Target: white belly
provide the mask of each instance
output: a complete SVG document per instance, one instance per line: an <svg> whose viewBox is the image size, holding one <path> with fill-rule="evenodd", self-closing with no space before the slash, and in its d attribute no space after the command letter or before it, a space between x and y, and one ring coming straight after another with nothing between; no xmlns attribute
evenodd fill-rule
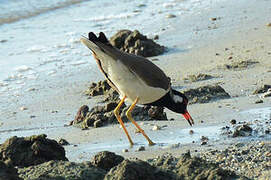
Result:
<svg viewBox="0 0 271 180"><path fill-rule="evenodd" d="M159 99L165 95L168 91L164 90L165 89L155 87L151 87L144 83L140 78L130 71L119 61L112 61L110 62L114 62L108 66L108 75L109 77L121 93L120 95L122 96L126 95L128 100L132 102L138 97L139 99L138 104L145 104L153 102Z"/></svg>

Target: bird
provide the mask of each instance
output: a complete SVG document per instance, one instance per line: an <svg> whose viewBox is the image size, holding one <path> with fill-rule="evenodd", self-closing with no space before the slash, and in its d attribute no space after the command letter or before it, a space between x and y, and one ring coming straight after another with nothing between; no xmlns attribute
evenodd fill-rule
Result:
<svg viewBox="0 0 271 180"><path fill-rule="evenodd" d="M107 80L109 85L119 93L121 99L114 111L115 116L122 127L132 147L134 144L119 114L120 112L120 108L126 100L130 101L132 103L126 112L127 117L136 127L139 131L146 139L149 145L154 145L155 143L151 140L140 126L136 122L132 117L131 113L137 104L164 107L172 111L183 115L191 126L194 124L194 121L188 111L187 112L188 99L184 94L172 88L171 85L170 79L159 67L149 60L143 57L121 51L111 45L104 33L100 32L98 37L93 32L89 32L88 37L82 36L80 40L91 52L98 65L99 68Z"/></svg>

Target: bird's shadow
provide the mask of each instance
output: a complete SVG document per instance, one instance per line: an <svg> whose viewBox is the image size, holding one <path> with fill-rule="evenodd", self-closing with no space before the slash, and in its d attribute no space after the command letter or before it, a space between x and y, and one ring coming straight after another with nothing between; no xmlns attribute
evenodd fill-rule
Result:
<svg viewBox="0 0 271 180"><path fill-rule="evenodd" d="M190 51L192 49L185 48L187 49L175 47L167 47L165 53L162 54L164 55L168 55L178 53L186 53Z"/></svg>

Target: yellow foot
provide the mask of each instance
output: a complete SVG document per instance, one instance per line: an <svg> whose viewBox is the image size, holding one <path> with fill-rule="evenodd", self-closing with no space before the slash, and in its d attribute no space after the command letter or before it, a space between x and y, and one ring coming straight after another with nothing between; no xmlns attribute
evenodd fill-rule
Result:
<svg viewBox="0 0 271 180"><path fill-rule="evenodd" d="M156 144L157 143L155 143L151 141L149 141L149 146L152 146Z"/></svg>

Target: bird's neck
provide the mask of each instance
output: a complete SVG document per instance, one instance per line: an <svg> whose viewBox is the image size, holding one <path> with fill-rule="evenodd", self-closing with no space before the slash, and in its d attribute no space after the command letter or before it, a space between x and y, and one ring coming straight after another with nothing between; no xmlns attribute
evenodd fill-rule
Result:
<svg viewBox="0 0 271 180"><path fill-rule="evenodd" d="M148 104L144 104L146 105L155 106L165 107L171 110L175 109L174 108L174 105L175 103L172 98L171 93L172 93L170 89L170 91L162 97L156 101Z"/></svg>

